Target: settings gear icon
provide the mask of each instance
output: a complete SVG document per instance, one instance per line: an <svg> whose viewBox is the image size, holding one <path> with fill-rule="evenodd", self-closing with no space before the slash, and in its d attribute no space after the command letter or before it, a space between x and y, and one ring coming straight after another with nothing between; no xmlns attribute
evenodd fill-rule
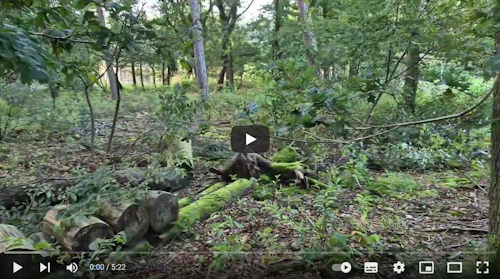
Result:
<svg viewBox="0 0 500 279"><path fill-rule="evenodd" d="M403 273L405 271L405 267L404 263L403 263L399 261L398 262L393 264L393 268L394 272L398 273L399 274Z"/></svg>

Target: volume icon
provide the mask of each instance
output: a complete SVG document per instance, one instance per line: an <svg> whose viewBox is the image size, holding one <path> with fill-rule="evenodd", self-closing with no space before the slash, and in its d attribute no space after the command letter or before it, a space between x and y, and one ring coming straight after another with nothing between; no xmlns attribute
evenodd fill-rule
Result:
<svg viewBox="0 0 500 279"><path fill-rule="evenodd" d="M76 273L78 270L78 265L76 263L72 262L72 263L66 266L66 270L71 271L69 272Z"/></svg>

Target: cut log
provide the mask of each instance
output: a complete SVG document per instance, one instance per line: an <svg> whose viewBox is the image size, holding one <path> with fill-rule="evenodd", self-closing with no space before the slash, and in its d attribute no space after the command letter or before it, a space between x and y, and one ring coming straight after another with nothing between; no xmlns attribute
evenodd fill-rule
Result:
<svg viewBox="0 0 500 279"><path fill-rule="evenodd" d="M103 239L114 237L113 231L109 225L103 221L93 216L78 216L74 218L70 224L65 224L65 227L61 226L61 222L58 217L68 206L63 205L56 206L46 213L42 226L42 231L55 237L60 245L66 250L73 251L85 251L89 250L89 245L98 238Z"/></svg>
<svg viewBox="0 0 500 279"><path fill-rule="evenodd" d="M170 230L160 236L163 242L169 242L179 233L183 231L187 228L191 228L195 223L208 217L213 213L221 209L226 204L242 196L250 189L253 184L250 180L244 179L239 179L234 182L213 192L202 197L196 201L184 207L179 210L179 219L175 226Z"/></svg>
<svg viewBox="0 0 500 279"><path fill-rule="evenodd" d="M196 194L193 196L183 198L179 200L179 207L183 207L206 195L211 193L225 186L225 184L223 183L217 183L213 185Z"/></svg>
<svg viewBox="0 0 500 279"><path fill-rule="evenodd" d="M30 242L25 238L22 232L21 232L14 226L6 224L0 224L0 254L8 250L21 251L33 251L34 249ZM14 243L8 240L10 238L19 240Z"/></svg>
<svg viewBox="0 0 500 279"><path fill-rule="evenodd" d="M23 271L25 275L36 276L32 269L33 263L32 259L33 255L20 253L18 254L6 253L7 251L18 252L33 252L34 248L30 240L25 238L22 232L19 231L15 226L4 224L0 224L0 268L2 276L0 277L7 279L12 279L19 278L19 274L13 274L12 269L13 261L24 267ZM10 241L9 238L13 238Z"/></svg>
<svg viewBox="0 0 500 279"><path fill-rule="evenodd" d="M164 233L172 227L174 222L178 221L179 207L179 201L178 197L170 193L162 191L148 191L147 196L141 199L140 203L148 210L149 218L149 227L156 233Z"/></svg>
<svg viewBox="0 0 500 279"><path fill-rule="evenodd" d="M136 241L142 239L148 230L150 221L147 209L143 206L136 203L115 203L105 202L102 207L99 214L100 218L109 224L115 233L123 231L125 232L128 241Z"/></svg>

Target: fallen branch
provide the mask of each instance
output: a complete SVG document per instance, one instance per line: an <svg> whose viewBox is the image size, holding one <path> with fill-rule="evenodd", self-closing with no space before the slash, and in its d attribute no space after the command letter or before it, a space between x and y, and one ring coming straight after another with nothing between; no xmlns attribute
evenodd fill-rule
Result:
<svg viewBox="0 0 500 279"><path fill-rule="evenodd" d="M485 233L488 234L490 230L486 229L474 228L465 228L455 227L453 228L440 228L424 229L420 231L425 232L440 232L455 231L459 231L475 233L481 234Z"/></svg>

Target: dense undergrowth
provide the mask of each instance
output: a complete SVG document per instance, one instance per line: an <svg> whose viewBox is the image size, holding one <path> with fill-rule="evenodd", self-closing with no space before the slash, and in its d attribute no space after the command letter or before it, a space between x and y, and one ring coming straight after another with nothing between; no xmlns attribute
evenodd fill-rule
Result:
<svg viewBox="0 0 500 279"><path fill-rule="evenodd" d="M294 151L293 161L302 161L308 172L328 185L326 189L305 190L278 184L275 179L260 179L251 196L238 200L235 206L247 212L244 216L223 212L213 215L207 222L189 230L193 240L210 246L213 253L208 261L210 269L223 270L228 263L242 261L246 252L258 250L275 251L275 255L269 255L265 262L278 261L280 252L299 251L305 259L314 262L326 251L337 253L336 261L351 258L370 257L395 245L408 246L407 240L391 235L393 231L400 231L405 215L396 201L428 200L434 204L448 191L461 191L488 180L490 135L487 125L491 103L487 102L470 116L461 119L400 128L377 137L341 144L332 142L316 143L317 140L346 140L364 135L352 128L371 110L372 102L350 101L348 87L307 87L296 90L279 83L264 84L255 79L261 88L248 86L234 91L224 89L214 94L208 102L203 104L191 93L193 82L185 82L179 85L144 89L124 88L119 116L118 137L114 143L114 152L123 158L114 168L131 167L127 158L146 153L150 180L170 179L154 172L163 166L180 166L187 163L193 169L209 167L213 159L221 164L231 156L227 146L230 125L258 124L270 126L273 134L290 140L274 139L269 156L290 145ZM62 91L54 102L49 98L39 98L39 94L47 94L47 89L40 85L2 84L1 108L2 146L0 153L2 175L6 180L1 187L12 187L41 178L44 163L55 165L55 175L79 177L81 188L62 194L67 202L78 202L70 213L77 214L84 207L116 197L116 193L127 195L110 177L110 167L99 165L89 168L94 162L74 152L71 158L53 158L56 151L44 149L55 142L63 146L90 145L90 117L86 102L79 90ZM383 95L372 120L373 125L425 119L455 113L470 107L491 85L474 80L467 92L455 92L452 97L443 95L447 89L430 83L421 86L417 113L410 116L398 107L398 96ZM45 197L1 213L1 221L16 225L27 233L35 232L55 193L40 188L47 193ZM110 132L115 103L97 87L91 93L95 116L98 160L110 161L104 149ZM120 261L126 256L117 252L128 242L125 235L119 235L113 239L96 242L84 264L94 261ZM193 143L194 158L175 156L175 150L165 157L159 148L160 142L167 142L176 137L200 138ZM263 222L254 236L244 232L246 227L253 222ZM33 148L33 143L40 157L27 159L25 148ZM293 238L289 240L278 232L288 231ZM59 250L47 244L36 248ZM141 245L131 250L152 249ZM462 216L463 212L458 211L451 216ZM373 220L381 220L375 229ZM438 222L447 222L447 215ZM93 210L85 210L85 214L92 214ZM82 149L80 153L87 153L89 149Z"/></svg>

